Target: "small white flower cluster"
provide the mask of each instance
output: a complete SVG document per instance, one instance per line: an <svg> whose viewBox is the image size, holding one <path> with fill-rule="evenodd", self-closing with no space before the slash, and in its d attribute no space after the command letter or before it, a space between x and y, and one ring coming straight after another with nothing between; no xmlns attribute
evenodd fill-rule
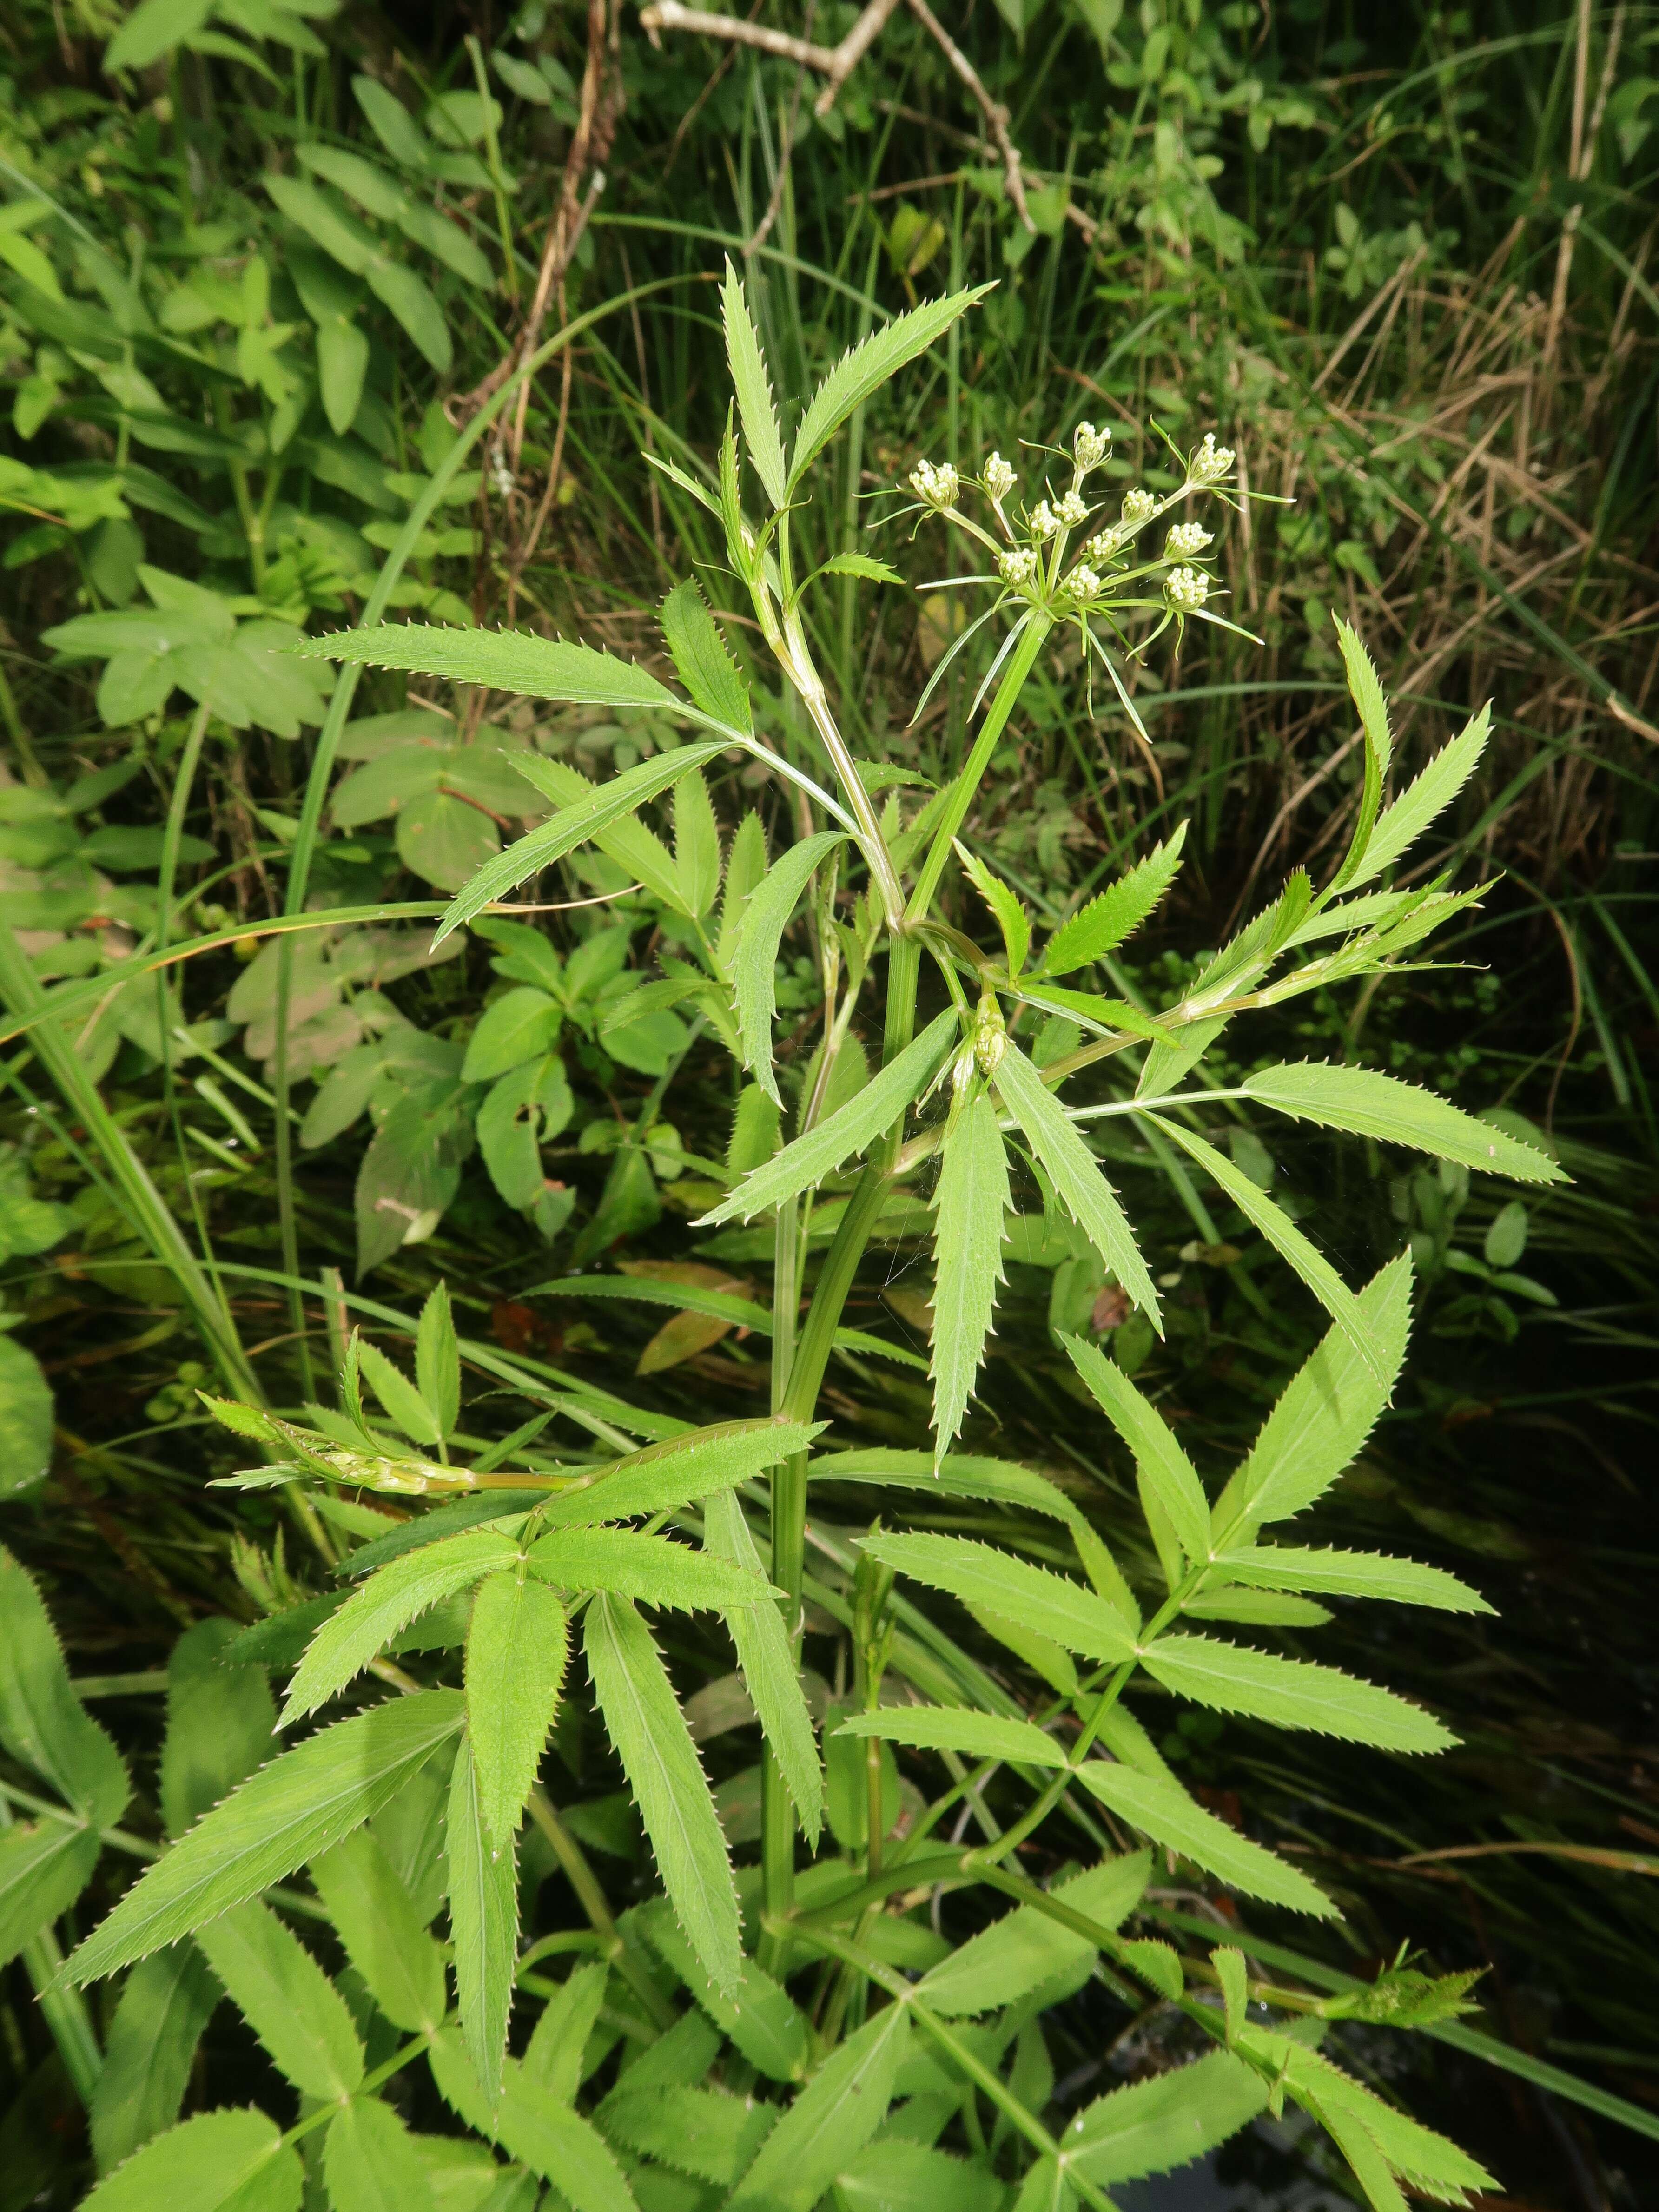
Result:
<svg viewBox="0 0 1659 2212"><path fill-rule="evenodd" d="M1195 612L1204 606L1209 592L1210 580L1206 574L1190 567L1182 566L1170 570L1164 578L1163 587L1170 607L1181 613Z"/></svg>
<svg viewBox="0 0 1659 2212"><path fill-rule="evenodd" d="M1103 588L1103 580L1094 569L1085 562L1079 562L1070 573L1066 580L1066 587L1069 595L1078 603L1087 604L1098 599Z"/></svg>
<svg viewBox="0 0 1659 2212"><path fill-rule="evenodd" d="M1075 466L1080 475L1099 465L1109 448L1111 432L1109 428L1097 429L1088 422L1079 422L1074 433L1073 448Z"/></svg>
<svg viewBox="0 0 1659 2212"><path fill-rule="evenodd" d="M1087 504L1079 491L1074 489L1068 491L1060 501L1057 510L1060 521L1069 529L1079 527L1086 519L1089 511Z"/></svg>
<svg viewBox="0 0 1659 2212"><path fill-rule="evenodd" d="M1047 541L1056 535L1060 526L1060 521L1045 500L1039 502L1029 517L1030 527L1034 536L1040 541Z"/></svg>
<svg viewBox="0 0 1659 2212"><path fill-rule="evenodd" d="M1235 450L1217 445L1213 433L1207 433L1200 447L1189 460L1188 472L1189 482L1199 486L1218 483L1232 471L1236 458Z"/></svg>
<svg viewBox="0 0 1659 2212"><path fill-rule="evenodd" d="M994 451L986 463L981 480L986 491L994 502L1000 504L1013 489L1017 480L1015 471L999 452Z"/></svg>
<svg viewBox="0 0 1659 2212"><path fill-rule="evenodd" d="M1125 493L1121 511L1124 524L1133 528L1142 525L1156 512L1158 502L1152 495L1143 489L1136 487Z"/></svg>
<svg viewBox="0 0 1659 2212"><path fill-rule="evenodd" d="M955 506L959 496L960 482L957 470L948 461L937 466L924 459L919 462L908 479L912 488L924 502L936 508L946 509Z"/></svg>
<svg viewBox="0 0 1659 2212"><path fill-rule="evenodd" d="M494 488L498 497L504 501L511 497L516 488L516 479L501 446L497 444L493 452L491 462L491 473Z"/></svg>
<svg viewBox="0 0 1659 2212"><path fill-rule="evenodd" d="M1109 559L1120 550L1126 539L1126 534L1118 526L1111 526L1096 533L1085 543L1082 549L1083 558L1089 561L1103 561Z"/></svg>
<svg viewBox="0 0 1659 2212"><path fill-rule="evenodd" d="M1005 581L1017 587L1022 587L1032 581L1036 568L1036 554L1030 547L1014 547L1001 553L999 557L999 569Z"/></svg>
<svg viewBox="0 0 1659 2212"><path fill-rule="evenodd" d="M1212 542L1212 534L1194 521L1178 524L1171 527L1167 534L1164 550L1165 558L1182 561L1200 553Z"/></svg>

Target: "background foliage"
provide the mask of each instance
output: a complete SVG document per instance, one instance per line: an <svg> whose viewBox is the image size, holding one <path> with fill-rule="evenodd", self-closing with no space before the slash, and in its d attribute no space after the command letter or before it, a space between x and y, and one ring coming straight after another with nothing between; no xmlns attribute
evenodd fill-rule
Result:
<svg viewBox="0 0 1659 2212"><path fill-rule="evenodd" d="M1331 1632L1361 1670L1452 1707L1465 1744L1406 1791L1384 1761L1189 1715L1164 1753L1224 1811L1240 1796L1352 1904L1346 1966L1426 1943L1440 1968L1488 1964L1488 2021L1509 2041L1650 2103L1651 1659L1632 1564L1650 1552L1655 22L1647 11L980 5L954 26L1023 163L1018 196L969 90L911 15L897 13L823 119L790 61L668 30L532 9L15 9L4 36L1 917L46 980L88 977L141 942L219 932L222 951L100 1001L72 1055L12 1047L1 1170L6 1541L43 1578L74 1671L141 1778L137 1846L180 1825L160 1751L169 1648L310 1595L309 1553L264 1499L204 1491L228 1462L193 1393L233 1356L295 1403L326 1386L352 1285L405 1366L408 1317L447 1279L479 1388L621 1382L636 1370L667 1417L758 1411L756 1341L695 1307L538 1293L605 1253L653 1297L749 1297L768 1247L724 1231L689 1269L701 1160L725 1159L730 1091L693 1027L704 1006L635 997L673 953L684 888L623 848L574 863L574 899L644 881L623 906L491 925L493 957L418 922L526 818L514 754L598 771L653 758L674 732L368 678L325 818L301 806L329 678L276 654L303 629L389 611L556 629L650 659L657 601L690 562L718 557L703 514L640 444L690 464L724 420L714 278L742 259L788 398L911 301L995 276L999 289L856 425L818 512L909 575L931 573L903 528L871 532L867 494L923 452L969 465L1085 411L1118 428L1115 468L1159 485L1153 419L1184 445L1213 424L1271 492L1222 540L1232 612L1267 641L1190 631L1177 666L1142 665L1135 702L1152 740L1091 720L1081 668L1051 665L1028 690L972 823L975 845L1051 921L1186 819L1177 896L1121 986L1164 997L1291 860L1335 859L1360 790L1329 614L1365 635L1390 690L1401 758L1415 767L1483 698L1495 740L1455 818L1461 881L1503 876L1439 956L1468 964L1281 1015L1283 1057L1352 1057L1546 1131L1572 1186L1520 1201L1457 1170L1388 1170L1279 1124L1233 1139L1238 1165L1321 1211L1322 1236L1352 1278L1411 1236L1425 1297L1403 1390L1330 1521L1333 1540L1413 1549L1472 1578L1498 1623L1342 1615ZM1200 1458L1237 1455L1319 1327L1172 1158L1133 1188L1172 1327L1164 1346L1106 1289L1087 1252L1038 1248L1013 1268L968 1444L1049 1465L1119 1542L1126 1469L1079 1402L1060 1333L1112 1340ZM813 642L860 751L915 776L955 763L982 663L970 641L912 731L890 703L918 690L969 617L855 575ZM1582 2105L1443 2066L1411 2087L1525 2202L1635 2202L1651 2146ZM21 1964L8 1970L5 2060L15 2075L1 2188L74 2202L88 2173L72 2085ZM571 1818L615 1904L649 1868L599 1736L574 1721L557 1743ZM1184 2055L1169 2015L1079 2012L1060 2109ZM441 483L477 398L532 313L550 224L563 224L542 336L592 318ZM756 1750L690 1639L672 1651L741 1856ZM926 1390L855 1350L831 1376L848 1443L923 1441ZM914 1224L895 1224L848 1321L913 1351L923 1345ZM265 2060L222 2011L204 2042L204 2106L267 2094ZM809 932L786 941L776 995L810 1035L822 993ZM264 944L248 933L284 907L416 910ZM721 822L787 798L735 767L714 787ZM812 1625L826 1697L847 1662L826 1611ZM287 962L296 1025L277 1065L275 997ZM157 1196L124 1184L99 1111ZM838 37L850 9L816 10L810 36Z"/></svg>

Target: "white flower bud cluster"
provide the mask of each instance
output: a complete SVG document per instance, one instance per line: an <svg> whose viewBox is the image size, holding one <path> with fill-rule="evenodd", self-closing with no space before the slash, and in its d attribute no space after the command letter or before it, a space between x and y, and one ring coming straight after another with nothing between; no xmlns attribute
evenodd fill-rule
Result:
<svg viewBox="0 0 1659 2212"><path fill-rule="evenodd" d="M1103 581L1099 574L1085 562L1079 562L1070 573L1066 580L1066 589L1070 596L1078 603L1087 604L1098 599L1103 588Z"/></svg>
<svg viewBox="0 0 1659 2212"><path fill-rule="evenodd" d="M1204 606L1210 589L1210 579L1203 572L1183 565L1170 570L1164 578L1164 587L1166 599L1171 608L1180 613L1196 612Z"/></svg>
<svg viewBox="0 0 1659 2212"><path fill-rule="evenodd" d="M1116 526L1111 526L1096 533L1086 541L1081 549L1084 558L1091 562L1109 560L1121 550L1125 539L1124 532Z"/></svg>
<svg viewBox="0 0 1659 2212"><path fill-rule="evenodd" d="M1056 536L1061 524L1046 500L1039 502L1030 516L1030 527L1034 536L1040 541L1045 541Z"/></svg>
<svg viewBox="0 0 1659 2212"><path fill-rule="evenodd" d="M1143 489L1136 487L1124 494L1121 512L1123 523L1132 528L1142 525L1156 512L1158 502L1152 495Z"/></svg>
<svg viewBox="0 0 1659 2212"><path fill-rule="evenodd" d="M1194 521L1178 524L1171 527L1167 534L1164 550L1166 559L1185 560L1200 553L1213 542L1212 534Z"/></svg>
<svg viewBox="0 0 1659 2212"><path fill-rule="evenodd" d="M1200 485L1214 483L1225 477L1233 467L1237 457L1233 449L1218 446L1213 433L1207 433L1197 452L1192 457L1188 465L1188 478L1191 483Z"/></svg>
<svg viewBox="0 0 1659 2212"><path fill-rule="evenodd" d="M1036 566L1036 555L1030 547L1015 547L1003 552L999 556L999 567L1001 575L1007 583L1017 587L1023 587L1030 584L1035 575Z"/></svg>
<svg viewBox="0 0 1659 2212"><path fill-rule="evenodd" d="M1069 529L1079 526L1086 519L1089 511L1087 503L1075 489L1068 491L1060 501L1057 510L1060 521Z"/></svg>
<svg viewBox="0 0 1659 2212"><path fill-rule="evenodd" d="M925 459L919 462L908 478L912 488L924 502L936 508L945 509L955 506L959 496L960 483L957 469L948 462L936 466Z"/></svg>
<svg viewBox="0 0 1659 2212"><path fill-rule="evenodd" d="M1000 504L1013 489L1017 480L1015 470L999 453L994 451L986 463L982 477L983 488L993 501Z"/></svg>
<svg viewBox="0 0 1659 2212"><path fill-rule="evenodd" d="M1078 424L1073 435L1073 455L1075 466L1081 474L1097 466L1103 459L1109 447L1111 434L1109 428L1098 430L1088 422Z"/></svg>

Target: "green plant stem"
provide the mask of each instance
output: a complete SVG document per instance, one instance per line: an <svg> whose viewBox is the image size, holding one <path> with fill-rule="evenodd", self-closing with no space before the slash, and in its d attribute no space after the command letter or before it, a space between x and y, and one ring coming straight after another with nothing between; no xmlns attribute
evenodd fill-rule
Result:
<svg viewBox="0 0 1659 2212"><path fill-rule="evenodd" d="M103 2059L83 1992L62 1980L64 1954L50 1927L21 1947L21 1958L70 2081L83 2106L88 2109L101 2074ZM5 1796L0 1793L0 1833L12 1826L12 1814Z"/></svg>
<svg viewBox="0 0 1659 2212"><path fill-rule="evenodd" d="M912 925L927 915L956 837L1018 697L1054 624L1052 617L1033 609L963 768L951 788L951 796L906 908L906 922Z"/></svg>
<svg viewBox="0 0 1659 2212"><path fill-rule="evenodd" d="M555 1854L605 1952L660 2029L673 2026L677 2016L673 2007L641 1966L617 1928L602 1888L578 1843L564 1826L547 1794L537 1786L527 1801L527 1811Z"/></svg>

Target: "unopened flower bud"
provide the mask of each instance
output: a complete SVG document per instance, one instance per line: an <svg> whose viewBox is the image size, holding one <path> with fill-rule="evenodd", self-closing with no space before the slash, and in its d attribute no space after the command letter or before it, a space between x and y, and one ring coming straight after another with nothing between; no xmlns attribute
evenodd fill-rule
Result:
<svg viewBox="0 0 1659 2212"><path fill-rule="evenodd" d="M948 462L937 466L924 459L917 464L909 478L912 488L924 502L938 509L947 509L956 505L959 494L959 478L956 468Z"/></svg>
<svg viewBox="0 0 1659 2212"><path fill-rule="evenodd" d="M1224 479L1232 469L1236 457L1233 449L1218 446L1213 433L1207 433L1197 452L1192 457L1188 465L1188 478L1194 484L1210 484Z"/></svg>
<svg viewBox="0 0 1659 2212"><path fill-rule="evenodd" d="M1155 513L1158 503L1152 495L1143 489L1137 487L1127 491L1123 499L1121 510L1123 523L1132 528L1145 523Z"/></svg>
<svg viewBox="0 0 1659 2212"><path fill-rule="evenodd" d="M1075 465L1079 472L1086 471L1098 465L1104 458L1109 446L1111 434L1109 428L1098 429L1085 421L1078 425L1073 436L1073 454Z"/></svg>
<svg viewBox="0 0 1659 2212"><path fill-rule="evenodd" d="M1030 526L1034 535L1041 541L1054 538L1061 525L1046 500L1039 502L1030 516Z"/></svg>
<svg viewBox="0 0 1659 2212"><path fill-rule="evenodd" d="M1066 589L1071 597L1080 603L1086 604L1098 599L1103 589L1102 579L1095 570L1085 563L1080 562L1071 572L1066 580Z"/></svg>
<svg viewBox="0 0 1659 2212"><path fill-rule="evenodd" d="M988 993L981 1000L973 1047L975 1057L982 1073L988 1078L994 1076L1006 1052L1008 1042L1000 1009L994 995Z"/></svg>
<svg viewBox="0 0 1659 2212"><path fill-rule="evenodd" d="M999 503L1006 497L1014 487L1016 481L1015 471L999 452L993 452L985 465L982 479L985 490L993 501Z"/></svg>
<svg viewBox="0 0 1659 2212"><path fill-rule="evenodd" d="M1168 604L1179 613L1194 612L1202 608L1208 596L1211 579L1202 571L1183 566L1170 570L1164 578L1164 589Z"/></svg>
<svg viewBox="0 0 1659 2212"><path fill-rule="evenodd" d="M1023 587L1030 583L1036 571L1036 556L1029 547L1016 547L1003 552L999 557L999 568L1005 580L1015 587Z"/></svg>
<svg viewBox="0 0 1659 2212"><path fill-rule="evenodd" d="M1079 493L1074 489L1068 491L1060 501L1057 511L1060 521L1068 528L1077 528L1085 520L1089 511L1087 504Z"/></svg>
<svg viewBox="0 0 1659 2212"><path fill-rule="evenodd" d="M1114 525L1097 532L1085 542L1082 548L1083 558L1091 562L1109 560L1120 550L1124 541L1122 532Z"/></svg>
<svg viewBox="0 0 1659 2212"><path fill-rule="evenodd" d="M1212 541L1212 534L1195 521L1178 524L1171 527L1167 534L1164 550L1165 557L1173 560L1185 559L1202 552Z"/></svg>

